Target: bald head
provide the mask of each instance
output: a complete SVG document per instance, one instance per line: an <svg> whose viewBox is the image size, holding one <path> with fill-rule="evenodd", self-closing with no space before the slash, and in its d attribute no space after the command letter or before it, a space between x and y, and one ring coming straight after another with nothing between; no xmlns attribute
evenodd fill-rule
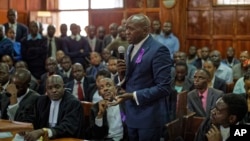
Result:
<svg viewBox="0 0 250 141"><path fill-rule="evenodd" d="M31 75L30 71L26 70L28 69L21 68L19 69L17 69L14 74L13 77L22 81L24 82L22 83L29 84L31 80Z"/></svg>
<svg viewBox="0 0 250 141"><path fill-rule="evenodd" d="M50 75L46 81L46 84L52 83L57 84L63 85L64 83L62 77L59 75L51 75L51 77Z"/></svg>
<svg viewBox="0 0 250 141"><path fill-rule="evenodd" d="M145 15L141 14L135 14L137 15L133 15L127 19L126 26L127 41L131 44L137 44L145 38L149 34L150 30L150 22L149 18Z"/></svg>

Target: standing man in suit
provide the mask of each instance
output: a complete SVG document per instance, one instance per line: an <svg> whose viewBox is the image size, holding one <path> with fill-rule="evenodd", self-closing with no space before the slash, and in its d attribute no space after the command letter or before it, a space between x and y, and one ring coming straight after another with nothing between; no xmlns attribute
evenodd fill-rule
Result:
<svg viewBox="0 0 250 141"><path fill-rule="evenodd" d="M187 105L189 110L196 113L196 116L203 117L210 115L210 111L215 105L218 98L222 96L223 92L219 90L213 88L209 88L208 85L209 82L211 77L208 71L204 69L200 69L199 71L198 69L194 75L194 87L196 88L188 93L187 101Z"/></svg>
<svg viewBox="0 0 250 141"><path fill-rule="evenodd" d="M92 99L94 94L96 90L95 80L94 78L90 76L86 76L83 66L79 63L76 63L72 65L72 73L74 78L75 79L67 83L65 87L70 89L72 94L81 101L87 101L92 102Z"/></svg>
<svg viewBox="0 0 250 141"><path fill-rule="evenodd" d="M14 29L16 34L15 40L18 42L19 42L28 35L28 30L27 26L26 26L23 24L17 22L18 15L16 10L12 9L9 9L7 13L8 23L5 23L4 26L6 30L5 29L6 33L7 33L7 32L10 27Z"/></svg>
<svg viewBox="0 0 250 141"><path fill-rule="evenodd" d="M116 102L110 103L113 105L123 102L125 102L126 114L126 123L128 127L128 135L130 141L148 141L150 140L159 141L162 134L163 126L167 122L168 118L168 108L169 104L166 97L170 95L172 91L170 86L171 78L170 71L171 73L171 62L170 53L168 49L163 45L156 41L150 34L150 21L148 17L142 14L136 14L128 18L126 23L126 27L127 41L131 44L128 48L125 60L118 59L118 67L119 77L122 83L123 81L122 87L126 92L116 97Z"/></svg>
<svg viewBox="0 0 250 141"><path fill-rule="evenodd" d="M111 23L109 26L110 35L105 36L103 40L103 48L104 48L109 44L119 37L118 32L118 24L116 23Z"/></svg>
<svg viewBox="0 0 250 141"><path fill-rule="evenodd" d="M89 25L87 31L87 36L86 38L88 42L91 49L91 52L99 52L97 53L101 54L103 45L103 43L100 39L96 37L96 27L93 25Z"/></svg>
<svg viewBox="0 0 250 141"><path fill-rule="evenodd" d="M64 47L63 48L63 43L62 39L59 38L54 36L56 31L55 26L51 24L51 26L50 24L47 28L47 35L48 51L48 57L52 57L56 58L56 53L58 50L62 50Z"/></svg>

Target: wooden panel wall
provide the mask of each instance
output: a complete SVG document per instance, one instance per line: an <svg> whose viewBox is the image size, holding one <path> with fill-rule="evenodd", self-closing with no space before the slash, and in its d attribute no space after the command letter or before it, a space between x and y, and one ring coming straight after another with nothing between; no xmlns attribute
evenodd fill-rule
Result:
<svg viewBox="0 0 250 141"><path fill-rule="evenodd" d="M236 55L238 56L241 51L250 49L249 43L250 35L250 9L249 11L250 6L218 6L213 3L214 0L186 0L186 10L187 8L186 15L187 15L185 47L186 52L189 46L194 45L198 47L207 46L212 50L216 49L222 52L223 57L225 57L225 49L230 46L236 47Z"/></svg>
<svg viewBox="0 0 250 141"><path fill-rule="evenodd" d="M1 24L7 22L7 16L6 18L7 12L7 10L10 8L16 9L18 13L18 22L25 23L23 24L28 24L28 19L29 11L40 10L45 10L46 8L46 0L0 0L0 22Z"/></svg>

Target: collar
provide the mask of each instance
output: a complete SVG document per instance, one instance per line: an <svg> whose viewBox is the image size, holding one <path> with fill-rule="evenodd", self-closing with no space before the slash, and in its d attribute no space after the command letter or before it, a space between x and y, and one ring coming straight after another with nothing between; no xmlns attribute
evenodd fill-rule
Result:
<svg viewBox="0 0 250 141"><path fill-rule="evenodd" d="M25 94L19 97L17 97L17 102L20 103L25 96L29 93L30 89L29 88L27 89Z"/></svg>
<svg viewBox="0 0 250 141"><path fill-rule="evenodd" d="M47 35L48 42L49 40L54 41L55 39L55 37L52 37L52 38L48 36Z"/></svg>
<svg viewBox="0 0 250 141"><path fill-rule="evenodd" d="M207 95L208 89L207 87L206 90L202 93L201 94L198 90L198 96L203 98L206 93Z"/></svg>
<svg viewBox="0 0 250 141"><path fill-rule="evenodd" d="M16 26L17 26L17 25L16 21L14 24L10 23L8 23L9 27L11 27L11 25Z"/></svg>
<svg viewBox="0 0 250 141"><path fill-rule="evenodd" d="M74 83L77 85L79 81L78 81L75 79L74 78ZM84 76L80 81L82 84L84 81Z"/></svg>
<svg viewBox="0 0 250 141"><path fill-rule="evenodd" d="M74 40L78 41L82 38L81 37L78 33L77 35L72 35L70 36L72 40Z"/></svg>
<svg viewBox="0 0 250 141"><path fill-rule="evenodd" d="M230 135L230 127L224 128L221 124L220 129L220 130L222 138L223 141L226 141L226 138L227 140Z"/></svg>
<svg viewBox="0 0 250 141"><path fill-rule="evenodd" d="M33 40L42 39L42 38L41 34L37 33L36 37L34 38L30 35L32 34L28 34L27 40Z"/></svg>
<svg viewBox="0 0 250 141"><path fill-rule="evenodd" d="M51 100L51 104L58 105L56 104L60 104L60 103L62 99L62 98L58 100Z"/></svg>
<svg viewBox="0 0 250 141"><path fill-rule="evenodd" d="M147 38L148 40L149 35L146 36L146 37L137 44L134 44L135 47L141 47L143 43L144 43Z"/></svg>

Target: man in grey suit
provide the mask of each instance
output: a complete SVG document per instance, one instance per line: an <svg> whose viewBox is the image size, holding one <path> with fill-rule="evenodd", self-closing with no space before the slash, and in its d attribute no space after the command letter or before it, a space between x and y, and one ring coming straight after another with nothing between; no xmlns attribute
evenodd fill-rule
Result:
<svg viewBox="0 0 250 141"><path fill-rule="evenodd" d="M205 117L209 115L211 110L215 105L218 98L220 98L223 94L223 92L219 90L217 90L213 88L209 88L208 85L209 82L211 77L208 71L204 69L199 69L201 70L197 70L194 75L194 87L196 88L188 93L187 101L188 109L191 111L196 113L196 116Z"/></svg>

